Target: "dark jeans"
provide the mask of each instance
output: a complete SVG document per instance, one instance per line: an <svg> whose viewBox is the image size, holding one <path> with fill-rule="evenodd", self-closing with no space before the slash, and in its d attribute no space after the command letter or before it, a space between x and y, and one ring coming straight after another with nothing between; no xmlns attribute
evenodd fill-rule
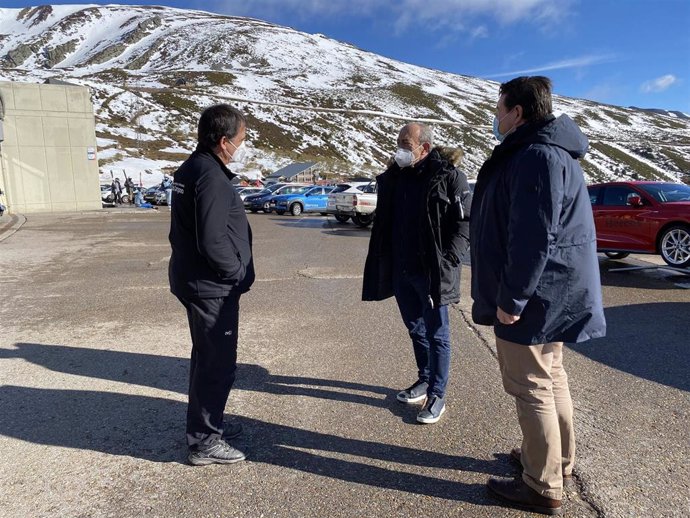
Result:
<svg viewBox="0 0 690 518"><path fill-rule="evenodd" d="M400 272L394 274L393 283L394 294L404 323L408 330L412 341L419 379L428 383L429 387L427 393L428 397L435 396L444 397L449 375L451 350L449 317L447 305L432 308L429 296L428 278L425 274L408 274Z"/></svg>
<svg viewBox="0 0 690 518"><path fill-rule="evenodd" d="M237 351L239 308L239 295L233 294L223 298L208 298L180 299L187 311L192 342L189 383L189 396L186 431L187 442L190 449L202 448L221 436L223 431L223 414L230 391L235 379L237 363Z"/></svg>

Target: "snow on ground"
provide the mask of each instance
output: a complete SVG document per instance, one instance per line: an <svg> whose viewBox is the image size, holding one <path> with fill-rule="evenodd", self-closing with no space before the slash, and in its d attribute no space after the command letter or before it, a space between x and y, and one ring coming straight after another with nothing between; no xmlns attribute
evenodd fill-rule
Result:
<svg viewBox="0 0 690 518"><path fill-rule="evenodd" d="M423 68L389 59L319 35L311 35L261 21L169 8L155 9L161 25L148 24L153 14L149 7L101 5L68 19L87 5L55 6L48 19L30 28L37 13L18 22L19 9L0 9L0 34L8 34L2 46L43 46L18 68L0 71L0 78L38 82L52 76L90 86L98 123L97 131L108 138L98 138L99 158L117 160L101 168L131 168L133 176L148 169L157 171L164 166L177 166L175 161L141 159L136 144L127 142L128 149L115 148L119 136L141 141L163 141L163 153L185 153L193 149L196 129L195 109L225 101L247 110L266 127L262 149L252 150L248 168L273 171L291 161L274 154L270 135L279 133L276 148L292 147L292 151L308 147L311 157L323 148L346 169L349 163L376 167L386 158L400 124L411 119L423 119L435 126L439 136L458 134L445 124L459 124L462 131L474 132L479 145L465 150L468 173L475 174L493 145L489 130L500 83ZM647 141L658 157L660 147L676 144L679 155L687 157L687 124L668 124L654 115L555 95L554 106L578 120L589 138L619 145L620 150L646 163L634 150ZM129 44L124 52L103 63L86 63L99 51L120 41L137 26L146 27L149 34ZM57 69L42 69L47 48L76 40L80 43ZM186 92L166 89L164 80L187 74L202 87ZM621 166L612 157L592 155L592 163L613 179ZM232 84L220 84L213 71L230 72L235 78ZM415 102L420 91L435 99L435 107ZM170 93L176 102L158 103L156 94ZM112 79L104 83L102 77L86 75L108 70ZM172 134L189 135L191 140L171 141ZM663 172L667 159L649 165ZM143 56L147 59L129 69L132 58ZM471 125L486 119L486 128ZM210 72L206 79L192 72ZM161 88L157 93L140 88ZM177 106L179 111L161 105Z"/></svg>
<svg viewBox="0 0 690 518"><path fill-rule="evenodd" d="M101 167L101 172L100 176L101 180L109 181L113 177L119 177L123 182L125 176L132 177L137 184L141 184L145 187L149 187L161 183L163 179L163 175L162 168L178 167L180 162L153 160L142 158L127 157Z"/></svg>
<svg viewBox="0 0 690 518"><path fill-rule="evenodd" d="M101 149L116 145L117 141L110 139L98 137L96 139L98 148Z"/></svg>

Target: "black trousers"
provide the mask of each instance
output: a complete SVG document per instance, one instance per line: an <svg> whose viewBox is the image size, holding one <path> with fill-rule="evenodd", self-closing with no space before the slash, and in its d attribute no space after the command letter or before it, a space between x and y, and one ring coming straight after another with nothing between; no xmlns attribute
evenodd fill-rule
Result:
<svg viewBox="0 0 690 518"><path fill-rule="evenodd" d="M187 312L192 341L189 383L189 396L186 429L187 442L190 449L202 448L221 437L223 430L223 415L226 403L235 378L237 359L239 304L240 294L232 294L222 298L208 298L180 299Z"/></svg>

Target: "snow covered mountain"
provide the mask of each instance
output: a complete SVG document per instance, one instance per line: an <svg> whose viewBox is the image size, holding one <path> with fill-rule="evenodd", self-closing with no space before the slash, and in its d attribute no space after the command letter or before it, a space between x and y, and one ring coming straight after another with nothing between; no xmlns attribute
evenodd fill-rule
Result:
<svg viewBox="0 0 690 518"><path fill-rule="evenodd" d="M22 9L0 9L0 79L33 82L54 78L91 87L96 111L101 171L126 168L130 174L138 169L160 169L177 165L194 146L196 121L202 108L218 102L229 102L247 114L252 152L244 171L249 175L266 174L292 161L318 161L322 173L377 174L393 152L398 129L407 120L426 120L434 126L437 143L462 147L465 153L465 170L474 177L495 143L490 132L499 83L419 67L392 60L319 35L313 35L254 19L152 6L49 5ZM685 114L616 107L579 99L555 97L555 110L572 116L591 140L591 150L582 164L591 181L620 178L677 180L690 171L690 120Z"/></svg>

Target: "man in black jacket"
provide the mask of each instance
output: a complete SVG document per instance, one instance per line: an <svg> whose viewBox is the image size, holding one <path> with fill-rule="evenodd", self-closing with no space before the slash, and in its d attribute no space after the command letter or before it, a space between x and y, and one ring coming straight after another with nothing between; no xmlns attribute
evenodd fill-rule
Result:
<svg viewBox="0 0 690 518"><path fill-rule="evenodd" d="M382 300L394 295L402 317L411 338L418 371L418 380L396 396L399 401L410 404L427 399L417 417L418 422L428 424L437 422L445 411L445 394L449 371L451 349L448 304L459 302L461 261L469 244L468 224L471 195L466 175L455 168L462 155L460 151L432 147L432 132L430 127L412 122L401 129L398 139L398 147L393 164L377 178L377 206L364 273L362 298L366 301Z"/></svg>
<svg viewBox="0 0 690 518"><path fill-rule="evenodd" d="M473 200L471 232L473 319L478 324L493 326L504 389L516 399L518 418L523 437L521 448L515 448L510 454L523 468L522 477L513 482L490 478L488 486L493 493L512 504L545 514L560 514L563 484L571 480L575 453L572 404L566 372L563 367L563 342L578 342L605 335L606 326L603 311L593 216L582 170L577 160L586 154L588 140L566 114L557 118L552 115L551 82L547 77L519 77L501 85L493 131L499 143L479 172Z"/></svg>
<svg viewBox="0 0 690 518"><path fill-rule="evenodd" d="M239 308L240 295L248 291L255 278L252 254L251 230L245 214L243 203L231 182L235 175L226 167L231 161L240 162L243 156L246 127L245 117L235 108L222 104L210 107L202 113L198 127L198 147L174 174L170 241L172 248L169 270L170 291L179 298L187 312L192 341L186 434L189 451L189 461L194 465L239 462L246 456L225 441L241 434L241 424L223 425L223 412L236 374Z"/></svg>

